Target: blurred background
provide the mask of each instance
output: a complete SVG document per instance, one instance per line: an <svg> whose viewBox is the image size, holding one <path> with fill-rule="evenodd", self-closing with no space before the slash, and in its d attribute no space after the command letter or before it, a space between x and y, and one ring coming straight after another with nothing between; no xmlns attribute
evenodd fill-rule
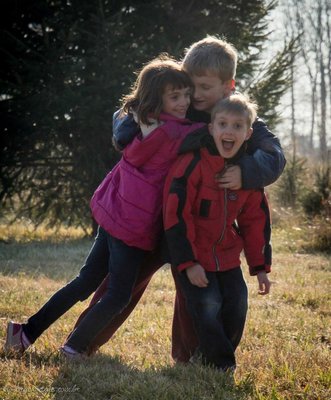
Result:
<svg viewBox="0 0 331 400"><path fill-rule="evenodd" d="M3 0L1 13L0 56L0 223L28 221L35 225L81 227L87 234L91 232L92 221L89 209L89 199L100 182L120 156L111 146L112 128L112 116L122 96L127 93L135 78L134 72L159 53L166 52L178 59L182 58L186 47L208 35L219 35L234 44L240 54L236 81L238 90L248 92L259 103L259 115L280 139L286 153L287 166L279 181L267 189L273 198L274 222L296 215L305 226L312 226L320 232L319 245L323 251L331 249L330 214L331 80L331 5L329 0L232 1L172 0L156 1L66 0Z"/></svg>

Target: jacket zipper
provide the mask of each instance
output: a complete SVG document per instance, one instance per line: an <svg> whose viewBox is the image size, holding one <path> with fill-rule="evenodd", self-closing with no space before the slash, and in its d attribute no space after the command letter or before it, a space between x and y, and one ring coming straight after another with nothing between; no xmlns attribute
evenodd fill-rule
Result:
<svg viewBox="0 0 331 400"><path fill-rule="evenodd" d="M216 269L219 273L220 269L220 263L218 258L216 254L216 246L220 244L223 239L225 232L226 228L227 212L227 189L224 189L224 219L223 228L220 236L218 240L214 243L213 248L213 253L216 265Z"/></svg>

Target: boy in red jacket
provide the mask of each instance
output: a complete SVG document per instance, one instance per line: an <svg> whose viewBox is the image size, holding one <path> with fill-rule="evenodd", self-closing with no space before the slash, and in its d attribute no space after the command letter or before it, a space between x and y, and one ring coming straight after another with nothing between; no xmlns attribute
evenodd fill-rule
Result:
<svg viewBox="0 0 331 400"><path fill-rule="evenodd" d="M164 211L164 225L173 267L186 301L187 307L192 318L199 343L193 358L224 371L236 368L235 351L241 339L247 314L247 289L240 266L240 252L244 250L251 275L257 275L260 294L269 294L270 284L267 274L270 270L271 260L270 231L270 219L268 206L263 189L251 190L237 190L221 189L215 177L219 171L226 171L227 165L233 165L245 150L246 142L252 134L252 124L256 117L256 106L243 95L235 94L218 102L212 110L210 128L202 128L199 133L189 134L180 147L180 155L171 170L165 186Z"/></svg>

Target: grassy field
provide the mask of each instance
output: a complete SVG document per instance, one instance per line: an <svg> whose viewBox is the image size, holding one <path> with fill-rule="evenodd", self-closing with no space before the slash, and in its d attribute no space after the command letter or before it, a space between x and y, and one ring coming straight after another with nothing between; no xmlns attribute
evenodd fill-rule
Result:
<svg viewBox="0 0 331 400"><path fill-rule="evenodd" d="M330 291L331 275L330 258L324 255L309 254L298 251L300 229L294 225L287 229L274 229L274 265L271 277L273 282L272 293L266 297L258 296L256 281L245 273L249 288L250 306L244 337L237 352L238 367L233 382L211 369L197 366L174 365L170 355L171 343L171 324L174 294L172 280L168 269L164 268L157 273L138 307L109 343L102 347L99 354L81 363L64 362L59 356L57 350L70 331L77 317L88 303L78 304L50 328L21 359L8 359L0 349L0 400L25 399L144 400L270 399L274 400L287 399L331 399L330 351L331 347L330 322L331 310ZM49 233L26 230L10 232L7 227L0 227L0 292L0 326L1 348L4 340L6 324L9 319L23 321L41 306L50 295L76 274L90 247L91 239L82 239L74 232L53 232Z"/></svg>

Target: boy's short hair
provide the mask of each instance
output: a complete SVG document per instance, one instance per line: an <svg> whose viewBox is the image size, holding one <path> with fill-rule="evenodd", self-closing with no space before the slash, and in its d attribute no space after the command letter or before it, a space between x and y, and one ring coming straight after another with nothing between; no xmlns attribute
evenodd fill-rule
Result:
<svg viewBox="0 0 331 400"><path fill-rule="evenodd" d="M206 72L213 72L220 78L222 82L225 82L235 78L237 63L237 52L233 45L228 42L217 37L208 35L206 38L194 43L185 51L185 55L182 61L183 69L190 75L195 75L200 76L206 74Z"/></svg>
<svg viewBox="0 0 331 400"><path fill-rule="evenodd" d="M240 93L236 93L229 96L218 101L213 108L211 114L211 121L213 122L215 118L216 114L224 111L233 113L238 114L246 114L248 126L251 127L257 116L257 104L251 101L248 96Z"/></svg>

